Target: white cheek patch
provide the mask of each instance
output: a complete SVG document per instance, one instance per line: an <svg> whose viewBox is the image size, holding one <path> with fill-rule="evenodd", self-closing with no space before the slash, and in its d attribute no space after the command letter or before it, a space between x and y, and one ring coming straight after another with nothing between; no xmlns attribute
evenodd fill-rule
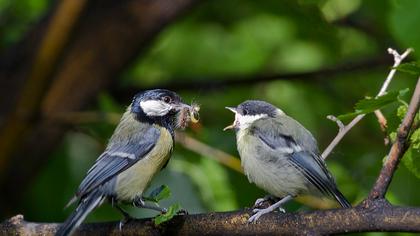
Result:
<svg viewBox="0 0 420 236"><path fill-rule="evenodd" d="M142 101L140 102L140 106L147 116L163 116L167 114L172 108L172 106L162 101L152 100L148 100L150 101Z"/></svg>
<svg viewBox="0 0 420 236"><path fill-rule="evenodd" d="M243 116L237 113L236 112L235 119L235 123L237 123L239 124L239 128L246 128L248 127L255 121L262 118L267 117L267 115L266 114L252 115L245 115Z"/></svg>

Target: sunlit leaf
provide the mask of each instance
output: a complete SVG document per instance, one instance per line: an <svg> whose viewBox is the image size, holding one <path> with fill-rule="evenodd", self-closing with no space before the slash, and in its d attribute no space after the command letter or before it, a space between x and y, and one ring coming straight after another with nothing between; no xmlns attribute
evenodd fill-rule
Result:
<svg viewBox="0 0 420 236"><path fill-rule="evenodd" d="M420 75L420 61L414 61L410 62L404 63L395 68L399 71L407 73L414 75Z"/></svg>
<svg viewBox="0 0 420 236"><path fill-rule="evenodd" d="M353 118L358 115L362 114L366 114L382 108L394 102L398 101L398 99L409 91L408 87L407 89L402 90L398 91L392 91L382 96L376 98L368 97L357 102L355 106L355 110L354 112L341 115L338 116L338 119L343 120L345 120Z"/></svg>
<svg viewBox="0 0 420 236"><path fill-rule="evenodd" d="M161 186L155 189L151 192L149 196L144 196L143 198L148 201L156 202L156 203L171 196L171 192L168 186L166 185L161 185Z"/></svg>
<svg viewBox="0 0 420 236"><path fill-rule="evenodd" d="M418 178L420 178L420 149L415 149L411 147L406 151L406 152L402 160L405 165L410 172L415 176Z"/></svg>
<svg viewBox="0 0 420 236"><path fill-rule="evenodd" d="M176 203L172 205L168 208L168 210L165 214L161 214L155 217L153 220L156 225L158 225L167 221L168 221L174 217L182 208L179 203Z"/></svg>
<svg viewBox="0 0 420 236"><path fill-rule="evenodd" d="M397 112L397 117L401 120L403 120L404 117L407 112L408 107L404 105L402 105L398 107Z"/></svg>
<svg viewBox="0 0 420 236"><path fill-rule="evenodd" d="M413 149L415 149L419 150L420 148L420 129L416 129L418 130L415 130L412 134L410 138L410 144Z"/></svg>

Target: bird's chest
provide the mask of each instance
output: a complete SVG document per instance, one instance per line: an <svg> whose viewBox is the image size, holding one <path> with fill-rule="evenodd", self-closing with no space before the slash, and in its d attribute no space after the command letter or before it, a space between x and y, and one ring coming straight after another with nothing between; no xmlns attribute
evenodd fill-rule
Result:
<svg viewBox="0 0 420 236"><path fill-rule="evenodd" d="M290 164L286 153L282 153L271 149L263 144L257 137L239 132L237 134L237 146L241 159L241 163L248 180L273 195L278 197L282 197L289 194L295 195L305 187L303 184L302 177Z"/></svg>
<svg viewBox="0 0 420 236"><path fill-rule="evenodd" d="M258 149L260 148L257 142L254 137L246 134L245 132L239 131L237 134L237 144L239 155L240 153L242 167L250 182L256 183L257 184L264 181L265 173L270 168L267 164L263 159L259 150Z"/></svg>
<svg viewBox="0 0 420 236"><path fill-rule="evenodd" d="M146 189L149 185L154 176L160 171L167 162L169 160L173 145L173 140L171 135L166 129L162 129L161 132L160 137L154 148L143 158L124 172L118 176L117 185L118 191L118 198L121 200L129 201L133 199L137 196L141 196Z"/></svg>

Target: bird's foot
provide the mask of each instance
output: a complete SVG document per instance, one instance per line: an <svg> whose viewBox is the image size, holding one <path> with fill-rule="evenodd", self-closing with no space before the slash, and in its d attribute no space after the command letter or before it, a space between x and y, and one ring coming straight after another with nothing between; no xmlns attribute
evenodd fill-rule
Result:
<svg viewBox="0 0 420 236"><path fill-rule="evenodd" d="M271 195L267 195L262 198L255 199L257 200L255 202L253 208L258 208L262 207L267 204L268 206L278 201L278 198Z"/></svg>
<svg viewBox="0 0 420 236"><path fill-rule="evenodd" d="M249 223L255 223L262 215L275 211L277 208L278 207L273 207L274 205L270 206L266 208L262 209L255 208L257 209L253 209L253 213L254 213L248 220ZM279 209L280 212L285 213L285 209L284 209L280 207L277 209Z"/></svg>
<svg viewBox="0 0 420 236"><path fill-rule="evenodd" d="M137 218L132 217L130 214L120 207L121 206L116 205L115 207L120 211L124 218L119 222L119 230L121 231L123 226L129 222Z"/></svg>
<svg viewBox="0 0 420 236"><path fill-rule="evenodd" d="M284 210L281 206L292 199L293 199L293 197L292 195L288 195L286 196L274 204L268 207L263 209L259 209L257 208L253 210L253 214L254 213L248 220L249 223L254 223L263 215L271 212L277 209L279 209L279 211L285 213L285 208Z"/></svg>
<svg viewBox="0 0 420 236"><path fill-rule="evenodd" d="M164 214L168 211L166 210L168 209L160 207L156 202L154 205L146 204L144 200L142 198L138 198L133 201L133 206L140 208L150 209L153 210L161 212L163 214Z"/></svg>
<svg viewBox="0 0 420 236"><path fill-rule="evenodd" d="M189 214L187 210L185 209L180 209L177 213L177 215L188 215Z"/></svg>
<svg viewBox="0 0 420 236"><path fill-rule="evenodd" d="M130 216L126 217L124 217L119 223L119 231L122 231L123 226L125 225L129 222L135 219L136 218L134 218Z"/></svg>
<svg viewBox="0 0 420 236"><path fill-rule="evenodd" d="M260 198L256 199L255 203L254 204L254 208L257 207L259 207L262 203L266 201L267 200L264 196L264 198Z"/></svg>

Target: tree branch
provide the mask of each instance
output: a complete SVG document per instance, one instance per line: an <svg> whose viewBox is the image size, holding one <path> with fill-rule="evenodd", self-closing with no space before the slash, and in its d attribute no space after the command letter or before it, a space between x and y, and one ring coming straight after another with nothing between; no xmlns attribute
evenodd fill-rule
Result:
<svg viewBox="0 0 420 236"><path fill-rule="evenodd" d="M420 232L420 208L391 206L385 199L372 201L368 200L358 207L347 209L335 209L319 211L288 213L272 213L265 215L255 224L248 224L247 220L251 214L251 210L176 216L171 220L159 226L154 226L150 219L143 219L128 223L119 232L118 222L84 224L76 231L74 235L273 235L277 234L292 235L319 235L378 231L399 232ZM54 235L59 225L54 223L34 223L24 221L23 216L18 215L0 224L0 234L11 235Z"/></svg>
<svg viewBox="0 0 420 236"><path fill-rule="evenodd" d="M397 138L395 142L392 146L385 163L375 184L369 196L371 198L384 198L395 171L401 159L407 148L407 138L413 122L415 116L418 111L419 113L420 95L420 77L418 78L417 84L409 105L408 110L398 130L397 134Z"/></svg>
<svg viewBox="0 0 420 236"><path fill-rule="evenodd" d="M396 67L398 67L403 60L414 50L410 48L408 49L404 52L404 53L400 55L397 51L389 47L388 52L389 54L393 55L394 59L394 62L393 67L389 73L382 86L376 97L378 97L384 95L388 87L396 72ZM351 121L351 122L343 127L339 127L339 131L337 135L327 147L323 152L321 155L323 159L326 159L328 156L332 151L338 144L347 133L347 132L355 126L359 121L363 119L366 114L361 114L357 116Z"/></svg>

